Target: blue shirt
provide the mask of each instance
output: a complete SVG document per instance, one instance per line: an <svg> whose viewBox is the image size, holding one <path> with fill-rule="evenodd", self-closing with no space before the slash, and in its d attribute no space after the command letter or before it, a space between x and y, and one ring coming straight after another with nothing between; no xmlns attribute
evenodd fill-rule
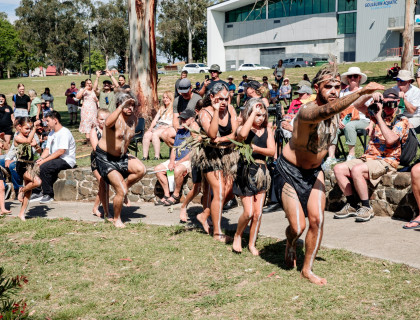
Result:
<svg viewBox="0 0 420 320"><path fill-rule="evenodd" d="M236 85L232 83L232 85L231 83L228 87L229 91L235 91L236 89Z"/></svg>

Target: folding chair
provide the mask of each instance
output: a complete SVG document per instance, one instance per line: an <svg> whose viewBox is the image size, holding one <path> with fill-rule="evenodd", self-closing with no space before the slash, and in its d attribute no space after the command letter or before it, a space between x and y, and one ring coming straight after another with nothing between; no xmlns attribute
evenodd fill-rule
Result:
<svg viewBox="0 0 420 320"><path fill-rule="evenodd" d="M356 129L357 136L363 147L364 152L365 151L367 146L367 131L364 129ZM338 159L341 155L343 155L345 159L347 157L347 153L345 151L343 144L341 140L341 137L344 136L344 132L342 130L338 137L337 150L337 155Z"/></svg>
<svg viewBox="0 0 420 320"><path fill-rule="evenodd" d="M129 144L129 149L135 152L135 156L137 157L138 151L138 145L139 141L141 143L144 134L145 128L145 119L143 118L139 118L138 121L137 125L135 129L135 134L131 141L130 146Z"/></svg>

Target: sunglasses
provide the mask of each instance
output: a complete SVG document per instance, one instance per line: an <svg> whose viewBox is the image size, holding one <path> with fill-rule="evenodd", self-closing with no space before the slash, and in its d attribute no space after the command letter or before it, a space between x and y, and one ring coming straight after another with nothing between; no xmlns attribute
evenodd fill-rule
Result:
<svg viewBox="0 0 420 320"><path fill-rule="evenodd" d="M403 80L399 78L397 78L396 81L399 82L403 82L401 83L409 82L404 80Z"/></svg>
<svg viewBox="0 0 420 320"><path fill-rule="evenodd" d="M398 102L396 101L385 101L387 102L383 102L383 107L396 108L398 107Z"/></svg>
<svg viewBox="0 0 420 320"><path fill-rule="evenodd" d="M352 78L356 79L359 78L359 75L348 75L347 78L351 79Z"/></svg>

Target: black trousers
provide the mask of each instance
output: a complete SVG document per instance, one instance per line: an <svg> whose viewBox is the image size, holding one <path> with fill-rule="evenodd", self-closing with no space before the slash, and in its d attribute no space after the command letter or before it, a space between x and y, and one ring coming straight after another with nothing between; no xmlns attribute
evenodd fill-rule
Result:
<svg viewBox="0 0 420 320"><path fill-rule="evenodd" d="M43 195L48 195L52 197L54 196L53 187L54 182L58 179L58 175L61 170L71 169L71 166L64 160L60 158L48 161L40 166L40 177L42 181L42 187Z"/></svg>

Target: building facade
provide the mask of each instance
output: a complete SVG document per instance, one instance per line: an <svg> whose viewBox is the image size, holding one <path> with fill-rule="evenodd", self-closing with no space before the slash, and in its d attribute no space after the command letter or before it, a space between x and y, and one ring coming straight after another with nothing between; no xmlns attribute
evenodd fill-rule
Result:
<svg viewBox="0 0 420 320"><path fill-rule="evenodd" d="M235 70L243 63L258 63L265 66L270 67L280 59L295 58L303 58L307 60L314 58L324 58L331 54L335 55L339 62L350 61L368 61L381 60L390 55L390 49L401 47L402 43L402 33L404 26L405 0L229 0L207 8L207 28L208 64L218 63L223 70ZM415 44L417 39L416 33Z"/></svg>

